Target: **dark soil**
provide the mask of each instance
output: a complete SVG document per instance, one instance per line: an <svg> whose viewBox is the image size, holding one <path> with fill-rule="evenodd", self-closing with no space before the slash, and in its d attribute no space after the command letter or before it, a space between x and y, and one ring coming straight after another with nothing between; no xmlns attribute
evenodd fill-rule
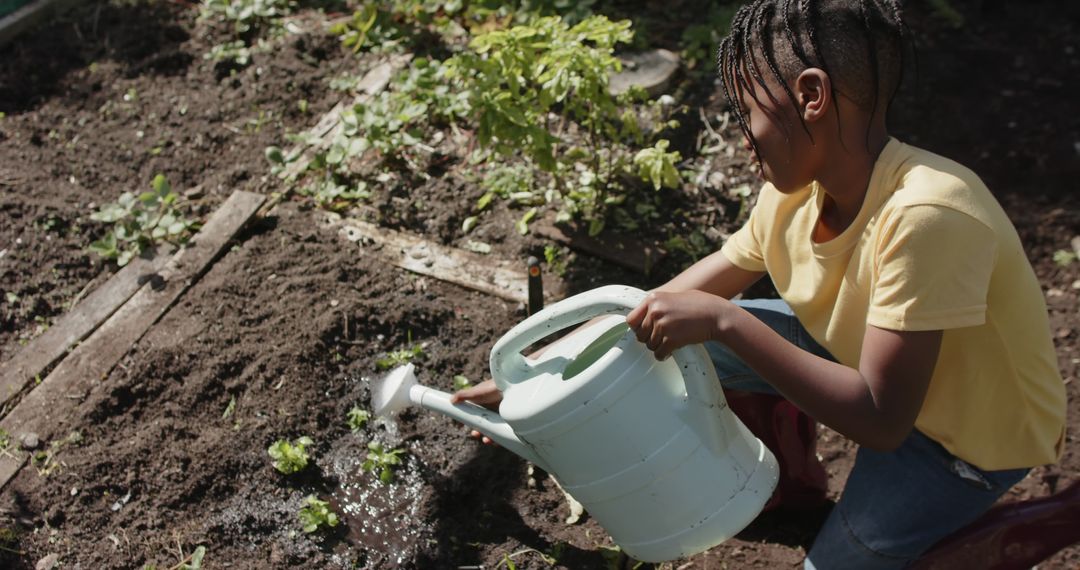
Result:
<svg viewBox="0 0 1080 570"><path fill-rule="evenodd" d="M296 198L255 221L85 399L66 403L83 439L58 449L59 466L46 475L25 467L0 497L0 566L29 569L49 553L72 568L171 568L198 545L207 547L207 568L451 568L461 566L544 568L550 555L564 568L607 568L611 542L593 519L566 526L563 495L543 474L527 475L525 463L504 450L476 445L454 422L433 413L406 411L395 427L372 424L351 434L344 415L355 404L367 409L377 360L389 352L423 342L423 355L417 361L421 381L449 391L454 374L482 380L491 344L525 315L523 307L394 268L375 252L319 228L307 202ZM296 23L309 31L279 40L274 52L231 74L202 59L221 34L208 28L189 4L93 1L0 50L0 287L0 305L0 362L11 356L116 270L84 249L105 230L88 215L123 192L146 189L156 172L165 173L195 214L204 218L236 189L268 193L282 190L263 156L263 148L311 126L342 97L326 81L344 70L362 70L374 61L354 56L320 31L322 15L308 10ZM1080 73L1080 14L1064 2L953 1L967 20L955 30L920 3L910 5L909 24L921 36L920 74L895 104L895 135L969 165L981 174L1011 214L1046 293L1062 373L1068 384L1070 433L1061 463L1036 470L1006 496L1011 501L1046 496L1077 480L1080 354L1080 261L1063 267L1052 258L1080 233L1080 205L1073 191L1080 168L1080 121L1075 112ZM480 193L463 164L452 160L429 167L430 181L404 179L373 200L367 214L385 225L420 233L435 241L463 246L458 228ZM764 514L739 537L671 568L796 567L829 506L809 511L780 510ZM652 243L707 223L715 243L734 230L739 208L724 190L749 177L742 150L713 164L729 178L716 188L671 194L661 212L681 221L657 225L634 236ZM581 253L566 256L565 288L571 293L609 282L651 287L689 261L675 251L648 277ZM498 259L540 255L546 242L536 235L518 236L511 225L522 213L500 204L470 237L491 243ZM272 468L265 449L277 439L312 436L314 465L299 475L283 476ZM822 428L818 448L830 477L830 498L838 497L854 456L854 444ZM408 450L394 484L384 485L359 468L373 439ZM309 493L330 500L346 522L330 533L303 534L295 514ZM707 81L685 77L681 90L692 107L686 123L700 130L695 105L714 117L724 106ZM680 31L670 14L693 15L694 2L664 3L648 40L672 49ZM1039 566L1062 570L1080 565L1080 547L1073 545ZM41 433L45 441L63 441L68 433ZM692 151L694 131L677 143Z"/></svg>

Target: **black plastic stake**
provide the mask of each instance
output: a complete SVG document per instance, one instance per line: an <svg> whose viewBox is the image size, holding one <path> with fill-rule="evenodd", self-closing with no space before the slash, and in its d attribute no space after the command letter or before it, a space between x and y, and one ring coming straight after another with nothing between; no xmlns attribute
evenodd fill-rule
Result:
<svg viewBox="0 0 1080 570"><path fill-rule="evenodd" d="M528 314L531 315L539 311L543 308L543 289L540 266L539 260L534 256L530 256L527 261L528 265Z"/></svg>

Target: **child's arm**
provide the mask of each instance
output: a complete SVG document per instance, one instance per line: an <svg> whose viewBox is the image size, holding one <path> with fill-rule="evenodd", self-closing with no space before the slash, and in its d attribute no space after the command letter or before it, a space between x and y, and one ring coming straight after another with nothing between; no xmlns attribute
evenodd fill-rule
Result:
<svg viewBox="0 0 1080 570"><path fill-rule="evenodd" d="M818 357L793 345L749 313L723 298L695 291L683 293L654 292L628 316L628 322L640 339L662 359L679 347L712 339L725 344L788 399L811 416L862 445L881 451L895 449L910 433L925 397L941 343L942 331L895 331L869 326L865 334L859 367L855 369Z"/></svg>

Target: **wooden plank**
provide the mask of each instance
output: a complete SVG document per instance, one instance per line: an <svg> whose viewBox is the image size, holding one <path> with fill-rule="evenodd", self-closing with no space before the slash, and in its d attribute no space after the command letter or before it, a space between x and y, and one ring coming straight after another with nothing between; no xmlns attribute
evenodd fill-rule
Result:
<svg viewBox="0 0 1080 570"><path fill-rule="evenodd" d="M299 143L287 152L285 156L297 156L311 148L322 150L326 149L342 131L341 114L347 109L366 101L383 90L389 83L393 73L409 60L410 56L394 56L389 61L379 64L368 72L360 81L357 86L358 95L350 102L340 101L328 112L322 116L316 125L308 131L305 142ZM290 180L300 174L307 166L307 161L298 159L288 164L280 176Z"/></svg>
<svg viewBox="0 0 1080 570"><path fill-rule="evenodd" d="M74 349L41 384L28 393L10 413L0 420L0 426L18 441L24 433L35 432L44 443L75 427L71 422L77 418L72 411L102 379L106 378L115 365L146 332L206 270L225 248L230 240L255 213L265 200L264 195L239 191L234 193L210 218L189 245L176 254L159 273L161 279L155 284L148 283L141 288L86 340ZM0 489L17 473L24 460L0 456Z"/></svg>
<svg viewBox="0 0 1080 570"><path fill-rule="evenodd" d="M604 235L604 239L591 236L585 231L572 227L564 227L553 223L546 218L530 225L530 230L539 235L565 245L573 249L628 268L648 276L652 268L667 254L662 248L654 245L648 245L629 237Z"/></svg>
<svg viewBox="0 0 1080 570"><path fill-rule="evenodd" d="M457 248L445 246L428 241L416 235L380 227L359 220L344 218L334 213L320 212L319 226L340 232L344 238L353 242L378 244L380 253L396 266L415 273L428 276L514 302L528 303L528 282L524 261L517 263L493 259L488 256ZM555 286L545 289L545 297L551 299L558 298L562 288Z"/></svg>
<svg viewBox="0 0 1080 570"><path fill-rule="evenodd" d="M37 0L0 19L0 47L4 46L22 32L38 24L77 3L77 0Z"/></svg>
<svg viewBox="0 0 1080 570"><path fill-rule="evenodd" d="M132 296L141 287L148 277L160 270L169 258L170 249L157 254L151 259L137 257L92 292L46 331L25 346L0 368L0 409L5 408L13 398L25 389L31 381L62 357L74 344L84 339Z"/></svg>

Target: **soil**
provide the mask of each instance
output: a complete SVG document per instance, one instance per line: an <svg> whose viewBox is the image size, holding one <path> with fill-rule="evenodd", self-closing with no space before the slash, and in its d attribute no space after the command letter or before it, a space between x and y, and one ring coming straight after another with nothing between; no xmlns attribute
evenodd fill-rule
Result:
<svg viewBox="0 0 1080 570"><path fill-rule="evenodd" d="M592 518L568 526L565 501L554 483L505 450L478 445L442 415L406 410L394 425L372 423L352 434L343 418L354 405L368 408L379 357L421 342L420 381L449 391L454 374L482 380L491 344L524 316L524 307L396 269L374 252L317 227L309 202L296 197L249 224L224 254L83 400L66 403L82 440L57 446L55 468L45 475L28 465L5 487L0 503L0 565L28 569L51 553L67 568L172 568L198 545L207 547L206 568L361 568L544 567L587 568L611 567L611 542ZM373 66L318 31L325 16L305 9L295 23L308 32L287 36L245 69L223 70L202 58L224 35L201 21L190 4L92 1L0 48L0 252L0 361L6 361L117 269L85 250L105 229L88 215L121 192L145 189L156 172L165 173L195 214L204 218L233 191L279 192L262 149L311 126L342 97L327 85L339 72ZM954 1L966 21L955 29L919 2L909 6L909 24L921 39L918 80L899 96L893 117L896 136L958 160L980 173L1011 215L1045 291L1059 362L1069 395L1069 434L1061 463L1036 469L1005 497L1014 501L1049 495L1079 478L1080 263L1057 264L1052 257L1080 233L1080 201L1072 191L1080 171L1080 120L1074 112L1080 65L1080 10L1052 1ZM377 222L453 245L464 245L458 228L481 192L454 160L428 167L429 180L404 179L372 201ZM732 541L668 568L797 567L828 510L771 510ZM713 166L729 178L715 189L673 194L661 211L681 223L658 224L634 236L651 244L706 223L715 242L735 229L739 204L723 191L750 178L748 157L737 145L733 157L718 157ZM564 284L569 294L609 282L652 287L689 261L675 251L647 276L580 253L568 255ZM512 231L520 212L500 204L471 237L489 242L500 259L542 255L545 240ZM295 476L275 472L265 451L276 439L312 436L314 466ZM835 501L854 458L854 444L822 427L818 445ZM649 28L649 43L671 49L696 3L674 2L640 11L662 23ZM372 439L407 449L394 483L385 486L360 468ZM345 522L331 531L304 535L295 515L308 494L328 498ZM682 77L686 101L715 117L724 107L709 79ZM1062 570L1080 565L1080 547L1073 545L1039 566ZM688 113L682 148L693 149L696 113ZM68 433L40 433L42 441L64 441Z"/></svg>

